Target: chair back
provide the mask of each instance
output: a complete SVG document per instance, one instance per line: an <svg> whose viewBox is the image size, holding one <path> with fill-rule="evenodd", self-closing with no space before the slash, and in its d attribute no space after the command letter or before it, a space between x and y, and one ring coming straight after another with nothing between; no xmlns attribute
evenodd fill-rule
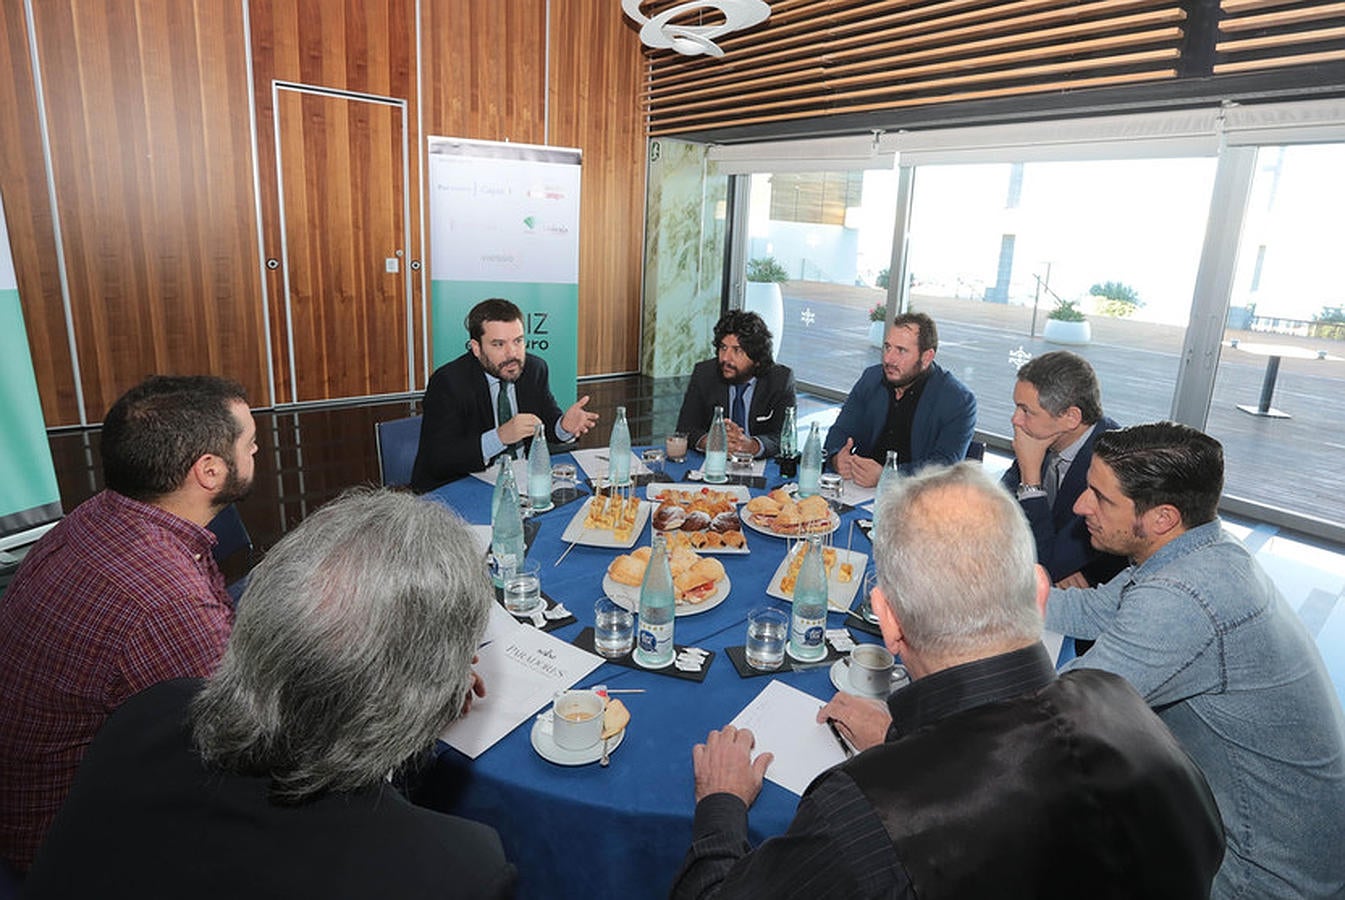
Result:
<svg viewBox="0 0 1345 900"><path fill-rule="evenodd" d="M376 439L381 483L385 486L401 486L410 484L421 433L422 415L375 423Z"/></svg>
<svg viewBox="0 0 1345 900"><path fill-rule="evenodd" d="M240 552L247 551L242 577L227 585L226 590L236 604L245 589L253 563L253 542L235 504L230 504L218 513L207 527L218 538L212 553L217 564L223 569L226 562Z"/></svg>
<svg viewBox="0 0 1345 900"><path fill-rule="evenodd" d="M978 461L983 461L986 449L986 445L983 441L972 440L969 445L964 459Z"/></svg>

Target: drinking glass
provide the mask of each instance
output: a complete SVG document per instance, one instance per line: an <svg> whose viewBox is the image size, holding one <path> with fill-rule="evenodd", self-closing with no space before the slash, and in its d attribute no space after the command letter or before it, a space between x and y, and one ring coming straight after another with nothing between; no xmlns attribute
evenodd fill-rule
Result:
<svg viewBox="0 0 1345 900"><path fill-rule="evenodd" d="M514 572L505 577L503 587L504 605L509 612L516 615L529 615L535 611L544 603L540 590L539 563L534 560L525 560Z"/></svg>
<svg viewBox="0 0 1345 900"><path fill-rule="evenodd" d="M630 652L633 646L634 630L634 616L632 612L608 597L602 597L595 603L594 610L595 621L594 634L594 645L597 653L606 658L619 658Z"/></svg>
<svg viewBox="0 0 1345 900"><path fill-rule="evenodd" d="M562 503L574 499L577 494L577 471L575 465L570 463L559 463L553 465L551 470L554 501Z"/></svg>
<svg viewBox="0 0 1345 900"><path fill-rule="evenodd" d="M661 448L651 448L642 451L642 460L646 468L657 478L662 478L664 474L664 470L665 450Z"/></svg>
<svg viewBox="0 0 1345 900"><path fill-rule="evenodd" d="M671 461L682 462L686 457L688 446L688 437L686 433L680 432L675 432L667 435L665 442L666 458Z"/></svg>
<svg viewBox="0 0 1345 900"><path fill-rule="evenodd" d="M757 670L768 671L777 669L782 665L789 628L789 617L779 608L762 606L754 609L749 613L745 649L747 663Z"/></svg>

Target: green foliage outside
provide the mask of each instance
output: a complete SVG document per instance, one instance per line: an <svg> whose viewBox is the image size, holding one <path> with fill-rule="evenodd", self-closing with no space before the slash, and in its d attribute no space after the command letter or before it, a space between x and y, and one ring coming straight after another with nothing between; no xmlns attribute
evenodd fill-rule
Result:
<svg viewBox="0 0 1345 900"><path fill-rule="evenodd" d="M1345 306L1323 306L1321 313L1314 316L1313 321L1324 324L1345 325Z"/></svg>
<svg viewBox="0 0 1345 900"><path fill-rule="evenodd" d="M878 303L869 310L869 318L871 322L881 322L885 320L886 316L886 303Z"/></svg>
<svg viewBox="0 0 1345 900"><path fill-rule="evenodd" d="M1080 322L1086 320L1086 316L1078 308L1078 301L1061 299L1056 300L1056 305L1048 314L1048 319L1069 322Z"/></svg>
<svg viewBox="0 0 1345 900"><path fill-rule="evenodd" d="M882 289L886 289L889 287L890 279L890 269L885 267L886 268L881 269L875 279L875 287Z"/></svg>
<svg viewBox="0 0 1345 900"><path fill-rule="evenodd" d="M785 282L789 280L788 274L783 266L774 257L769 256L749 260L746 267L746 277L749 282L770 283Z"/></svg>
<svg viewBox="0 0 1345 900"><path fill-rule="evenodd" d="M1345 340L1345 306L1323 306L1321 313L1314 315L1312 324L1309 328L1309 336L1334 340Z"/></svg>
<svg viewBox="0 0 1345 900"><path fill-rule="evenodd" d="M1098 298L1097 307L1101 314L1114 317L1128 317L1139 307L1144 305L1134 288L1119 282L1108 281L1103 283L1094 284L1089 291L1090 295Z"/></svg>

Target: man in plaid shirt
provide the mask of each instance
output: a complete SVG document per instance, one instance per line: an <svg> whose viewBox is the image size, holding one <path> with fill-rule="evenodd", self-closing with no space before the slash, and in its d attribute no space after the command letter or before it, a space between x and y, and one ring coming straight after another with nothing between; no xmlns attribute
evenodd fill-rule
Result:
<svg viewBox="0 0 1345 900"><path fill-rule="evenodd" d="M167 679L211 674L222 653L233 624L233 608L211 551L217 539L205 527L222 508L246 495L253 478L256 430L242 386L221 378L153 376L115 402L103 424L101 452L106 489L78 507L31 549L0 603L0 789L0 855L15 871L24 872L66 795L89 742L110 713L136 692Z"/></svg>

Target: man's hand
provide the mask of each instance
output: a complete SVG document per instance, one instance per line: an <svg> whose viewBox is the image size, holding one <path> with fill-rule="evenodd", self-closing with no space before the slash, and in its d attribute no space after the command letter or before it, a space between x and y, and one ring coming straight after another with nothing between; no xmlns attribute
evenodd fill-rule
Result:
<svg viewBox="0 0 1345 900"><path fill-rule="evenodd" d="M565 431L575 437L579 437L591 429L599 418L598 414L587 411L586 406L589 401L589 396L585 395L568 408L562 416L560 422L560 427Z"/></svg>
<svg viewBox="0 0 1345 900"><path fill-rule="evenodd" d="M501 442L508 446L519 442L532 436L536 426L541 421L537 416L530 413L520 413L498 427L497 432Z"/></svg>
<svg viewBox="0 0 1345 900"><path fill-rule="evenodd" d="M833 469L844 479L853 481L853 438L847 438L844 446L837 451L832 458Z"/></svg>
<svg viewBox="0 0 1345 900"><path fill-rule="evenodd" d="M471 684L470 689L465 696L463 706L459 717L465 716L470 712L474 697L484 698L486 694L486 687L484 681L475 670L471 670ZM474 656L472 660L473 665L477 663L478 657Z"/></svg>
<svg viewBox="0 0 1345 900"><path fill-rule="evenodd" d="M696 801L715 793L729 793L739 797L749 808L759 793L766 770L773 758L772 753L762 753L753 762L750 752L755 742L751 731L727 725L722 730L709 732L706 743L695 745L692 750Z"/></svg>
<svg viewBox="0 0 1345 900"><path fill-rule="evenodd" d="M850 463L851 474L850 479L858 486L867 488L876 486L884 466L876 461L860 455L851 456Z"/></svg>
<svg viewBox="0 0 1345 900"><path fill-rule="evenodd" d="M1068 588L1078 588L1087 589L1092 587L1081 572L1077 571L1065 576L1055 583L1055 587L1063 589Z"/></svg>
<svg viewBox="0 0 1345 900"><path fill-rule="evenodd" d="M817 720L820 724L830 718L834 720L838 728L854 747L861 751L883 743L891 723L891 717L886 705L879 701L866 699L839 691L817 714Z"/></svg>
<svg viewBox="0 0 1345 900"><path fill-rule="evenodd" d="M750 452L755 456L765 447L758 439L746 435L742 428L735 422L726 419L727 445L727 452Z"/></svg>
<svg viewBox="0 0 1345 900"><path fill-rule="evenodd" d="M1058 435L1053 435L1046 438L1036 438L1028 434L1019 427L1015 426L1012 447L1018 464L1021 483L1031 484L1039 481L1045 456L1051 445Z"/></svg>

